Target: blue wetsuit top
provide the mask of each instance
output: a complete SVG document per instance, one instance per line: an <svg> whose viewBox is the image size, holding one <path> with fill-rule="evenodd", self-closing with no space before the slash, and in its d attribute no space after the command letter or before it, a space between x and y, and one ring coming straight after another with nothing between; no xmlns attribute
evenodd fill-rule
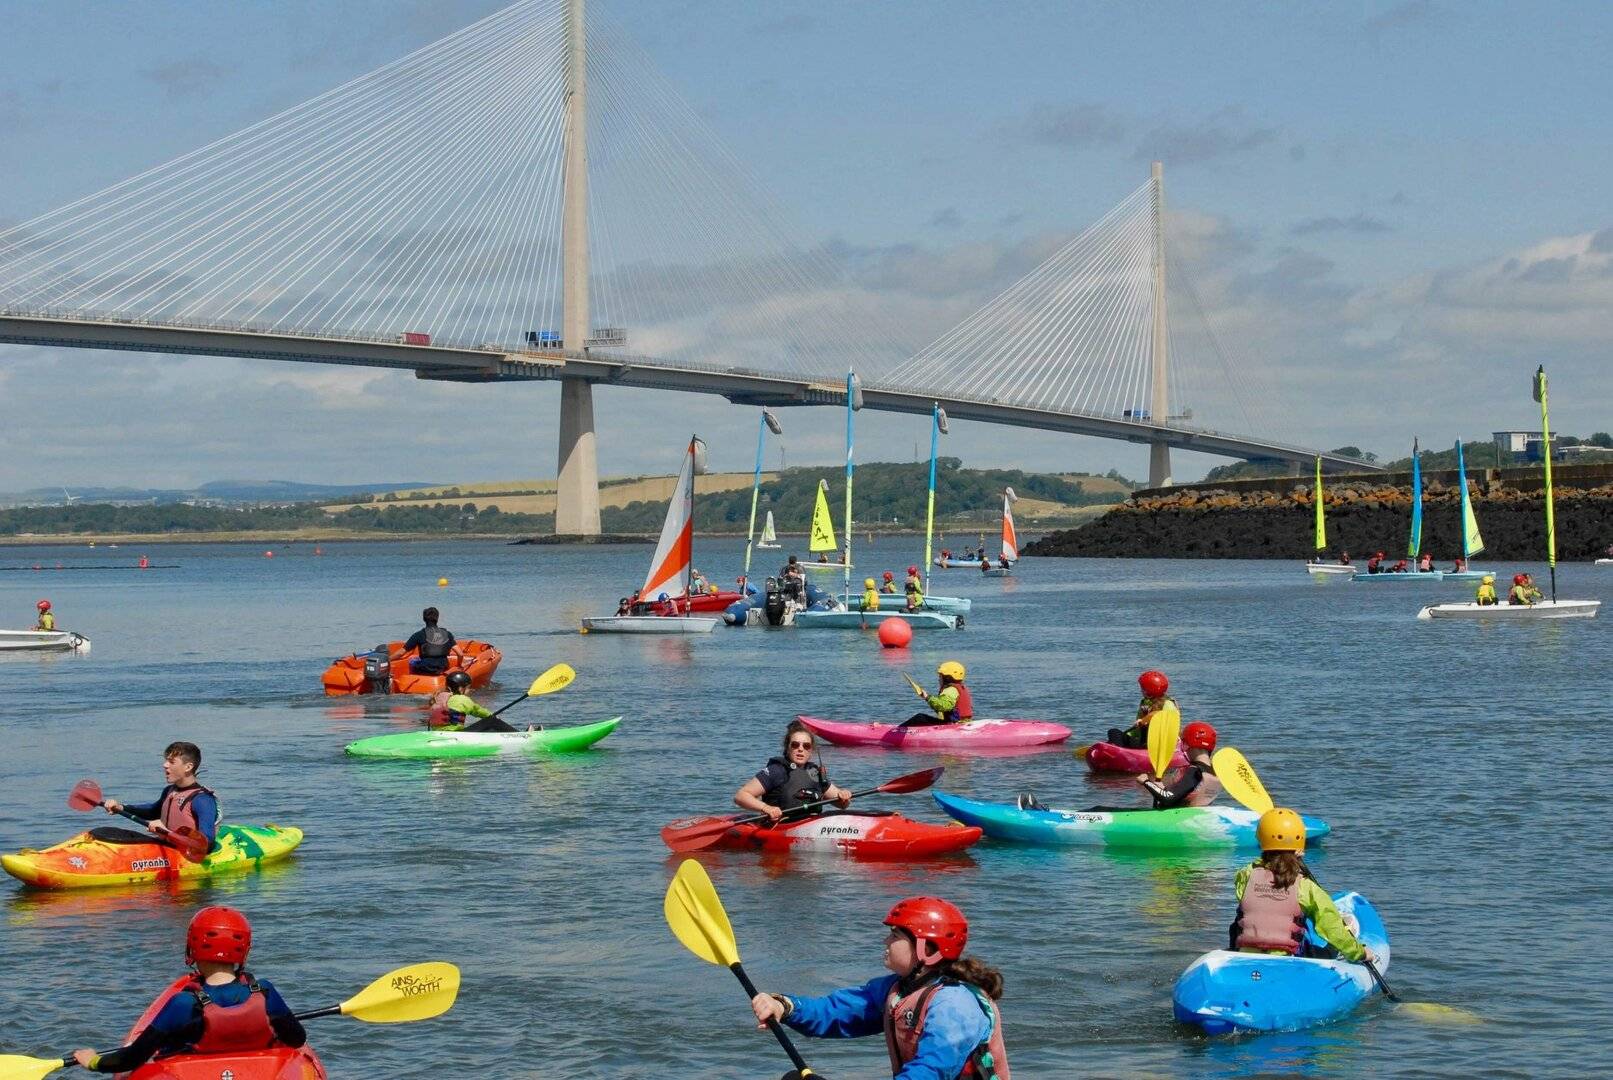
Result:
<svg viewBox="0 0 1613 1080"><path fill-rule="evenodd" d="M195 795L188 805L197 822L197 829L212 842L216 843L216 834L218 819L218 804L214 795L205 791ZM146 821L155 821L159 819L162 805L170 791L178 790L172 785L167 785L154 803L140 805L124 804L124 810Z"/></svg>
<svg viewBox="0 0 1613 1080"><path fill-rule="evenodd" d="M98 1057L92 1071L110 1073L132 1070L157 1055L182 1052L202 1038L204 1031L202 1007L193 992L175 993L130 1045ZM272 984L266 980L258 980L257 985L263 994L266 1013L277 1039L286 1046L299 1047L306 1043L306 1032ZM221 1007L236 1007L246 1002L252 990L243 980L227 984L206 986L205 991L212 1001Z"/></svg>
<svg viewBox="0 0 1613 1080"><path fill-rule="evenodd" d="M992 1023L971 990L961 985L947 985L938 990L931 999L915 1057L905 1064L894 1080L956 1080L967 1064L970 1054L991 1036ZM809 998L789 996L794 1008L784 1022L796 1030L812 1036L843 1038L883 1034L885 1002L899 979L893 974L876 978L858 987L843 988L823 997Z"/></svg>

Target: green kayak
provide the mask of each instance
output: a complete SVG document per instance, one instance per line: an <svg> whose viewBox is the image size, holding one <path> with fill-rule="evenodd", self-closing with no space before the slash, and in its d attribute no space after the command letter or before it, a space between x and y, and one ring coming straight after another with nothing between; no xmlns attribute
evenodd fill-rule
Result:
<svg viewBox="0 0 1613 1080"><path fill-rule="evenodd" d="M514 732L470 732L443 730L431 730L396 733L362 739L345 746L346 754L363 757L395 759L453 759L478 758L523 753L530 754L578 751L585 749L609 735L623 719L620 716L589 725Z"/></svg>

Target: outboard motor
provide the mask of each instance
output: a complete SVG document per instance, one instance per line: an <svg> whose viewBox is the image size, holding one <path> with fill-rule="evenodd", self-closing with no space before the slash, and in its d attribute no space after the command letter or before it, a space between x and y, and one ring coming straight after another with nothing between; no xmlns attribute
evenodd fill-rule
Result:
<svg viewBox="0 0 1613 1080"><path fill-rule="evenodd" d="M766 584L766 595L764 608L767 624L774 626L779 626L784 624L788 601L776 578L768 578Z"/></svg>
<svg viewBox="0 0 1613 1080"><path fill-rule="evenodd" d="M391 668L388 650L383 646L365 656L364 667L364 676L373 693L390 693Z"/></svg>

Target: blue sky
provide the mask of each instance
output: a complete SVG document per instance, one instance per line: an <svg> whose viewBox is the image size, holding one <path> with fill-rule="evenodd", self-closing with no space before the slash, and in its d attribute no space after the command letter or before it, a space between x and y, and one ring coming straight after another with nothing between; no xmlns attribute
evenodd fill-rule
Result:
<svg viewBox="0 0 1613 1080"><path fill-rule="evenodd" d="M1604 361L1613 342L1613 139L1612 8L1414 2L1348 4L754 3L593 0L591 6L628 31L790 217L803 243L844 245L887 268L888 302L918 325L967 312L1024 269L1022 252L1078 232L1145 180L1150 158L1165 160L1169 203L1201 243L1194 279L1224 346L1259 377L1290 430L1315 445L1355 443L1386 454L1531 422L1527 375L1541 361L1552 371L1556 426L1581 433L1613 427ZM184 484L222 477L496 479L553 473L557 388L435 386L384 373L0 346L0 392L8 404L0 489L59 483ZM23 220L221 137L497 10L498 3L0 3L0 223ZM700 429L719 468L748 465L754 413L703 397L602 389L597 395L603 472L669 471L682 436L633 437L644 416ZM958 424L946 448L974 464L1145 473L1146 450L1126 444ZM839 427L826 411L795 410L785 417L791 463L837 459ZM924 420L864 413L859 457L907 459ZM1215 459L1180 457L1178 475L1195 475Z"/></svg>

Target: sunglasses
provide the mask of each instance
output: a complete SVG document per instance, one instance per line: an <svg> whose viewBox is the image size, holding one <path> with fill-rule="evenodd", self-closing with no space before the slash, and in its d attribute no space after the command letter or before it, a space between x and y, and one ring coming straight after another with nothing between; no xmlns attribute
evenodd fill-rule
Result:
<svg viewBox="0 0 1613 1080"><path fill-rule="evenodd" d="M788 743L789 749L800 749L811 750L814 744L809 741L797 741L793 740Z"/></svg>

